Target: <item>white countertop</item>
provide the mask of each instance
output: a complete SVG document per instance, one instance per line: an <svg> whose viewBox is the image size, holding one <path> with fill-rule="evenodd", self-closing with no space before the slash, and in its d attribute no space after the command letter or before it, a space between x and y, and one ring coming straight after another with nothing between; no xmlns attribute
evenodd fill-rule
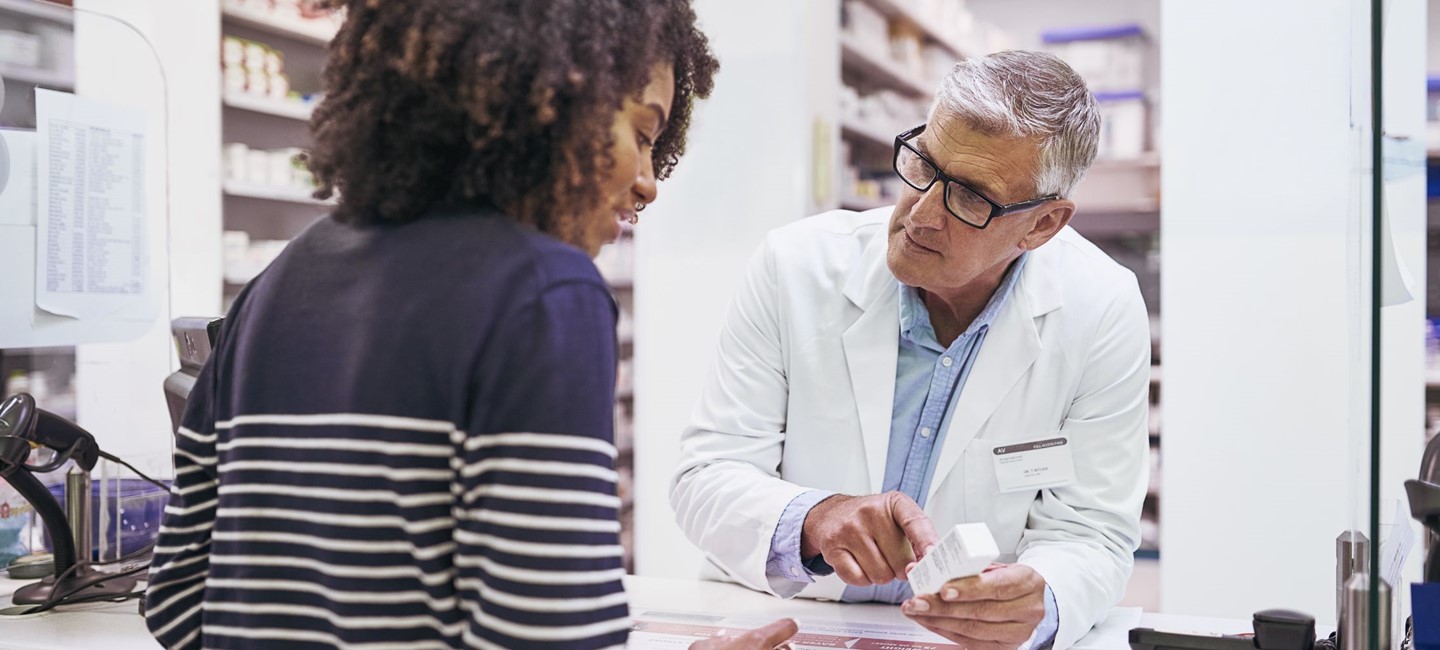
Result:
<svg viewBox="0 0 1440 650"><path fill-rule="evenodd" d="M909 624L896 605L848 604L797 599L785 601L734 585L724 583L629 576L624 580L633 611L654 610L754 616L774 619L786 617L864 624ZM19 650L84 649L101 648L108 650L154 650L160 646L149 636L134 600L127 602L80 605L32 616L0 619L0 648ZM1234 634L1249 632L1249 621L1243 620L1201 618L1147 613L1140 618L1140 626L1180 632ZM1081 646L1099 650L1129 650L1123 639L1111 638L1082 640ZM0 606L8 606L10 593L30 581L0 580Z"/></svg>

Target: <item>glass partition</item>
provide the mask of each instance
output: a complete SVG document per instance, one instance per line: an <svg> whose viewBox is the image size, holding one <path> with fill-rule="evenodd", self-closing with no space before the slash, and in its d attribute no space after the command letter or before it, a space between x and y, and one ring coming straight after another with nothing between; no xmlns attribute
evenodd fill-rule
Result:
<svg viewBox="0 0 1440 650"><path fill-rule="evenodd" d="M154 47L134 26L115 16L36 0L0 0L0 235L0 401L20 393L31 395L37 408L90 429L102 450L138 462L137 448L164 449L137 463L158 476L169 476L169 430L147 430L117 413L106 400L125 400L136 376L126 359L142 355L169 369L175 356L168 335L169 288L168 137L165 77ZM120 466L91 458L84 466L93 465L90 549L76 548L77 557L100 561L124 558L144 549L157 531L165 495ZM28 501L7 481L0 481L0 574L16 557L55 546ZM66 475L77 462L39 443L27 461L30 466L59 465L36 475L61 504L65 501ZM163 403L159 382L140 393Z"/></svg>

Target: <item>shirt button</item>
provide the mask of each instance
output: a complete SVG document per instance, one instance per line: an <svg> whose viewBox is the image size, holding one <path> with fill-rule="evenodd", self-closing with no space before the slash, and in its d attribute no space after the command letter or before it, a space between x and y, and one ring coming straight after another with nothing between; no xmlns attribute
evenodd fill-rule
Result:
<svg viewBox="0 0 1440 650"><path fill-rule="evenodd" d="M920 433L923 438L927 438L931 435L932 431L929 427L925 427L921 429Z"/></svg>
<svg viewBox="0 0 1440 650"><path fill-rule="evenodd" d="M947 368L951 366L953 362L951 358L947 356L948 357L942 357L942 365Z"/></svg>

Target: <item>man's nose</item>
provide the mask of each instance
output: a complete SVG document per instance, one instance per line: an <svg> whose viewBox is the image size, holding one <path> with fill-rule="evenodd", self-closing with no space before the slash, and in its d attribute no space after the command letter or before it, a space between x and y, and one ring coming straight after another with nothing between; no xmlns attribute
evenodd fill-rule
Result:
<svg viewBox="0 0 1440 650"><path fill-rule="evenodd" d="M949 216L945 203L943 183L937 181L928 190L921 194L920 198L911 208L909 218L910 224L916 227L935 229L941 229L946 225L945 221Z"/></svg>

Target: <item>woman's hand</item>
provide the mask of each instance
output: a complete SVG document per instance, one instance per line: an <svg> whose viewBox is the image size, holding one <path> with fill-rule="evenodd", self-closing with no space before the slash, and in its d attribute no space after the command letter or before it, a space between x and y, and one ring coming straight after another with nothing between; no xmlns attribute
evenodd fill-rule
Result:
<svg viewBox="0 0 1440 650"><path fill-rule="evenodd" d="M772 650L784 644L798 632L798 626L793 619L783 619L737 636L717 637L694 643L690 646L690 650Z"/></svg>

